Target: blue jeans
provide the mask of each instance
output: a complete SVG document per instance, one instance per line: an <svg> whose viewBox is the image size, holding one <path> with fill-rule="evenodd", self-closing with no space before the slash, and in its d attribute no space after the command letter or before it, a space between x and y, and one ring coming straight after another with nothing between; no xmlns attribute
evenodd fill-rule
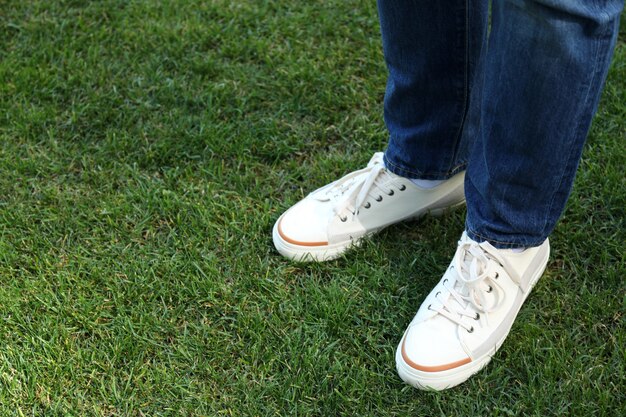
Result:
<svg viewBox="0 0 626 417"><path fill-rule="evenodd" d="M378 0L385 59L389 73L384 105L385 121L390 134L385 156L386 167L393 172L409 178L445 179L467 168L465 190L467 202L466 231L473 240L489 242L499 248L539 246L552 231L563 210L571 189L582 150L608 69L618 33L619 17L624 5L624 0L495 0L492 5L491 28L488 35L488 0L431 1L427 0Z"/></svg>

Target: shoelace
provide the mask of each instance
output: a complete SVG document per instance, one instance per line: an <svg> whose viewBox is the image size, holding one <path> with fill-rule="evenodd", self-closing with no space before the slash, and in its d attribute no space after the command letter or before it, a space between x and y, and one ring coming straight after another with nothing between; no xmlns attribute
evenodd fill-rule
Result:
<svg viewBox="0 0 626 417"><path fill-rule="evenodd" d="M498 308L504 300L505 294L503 289L498 283L498 273L495 269L495 263L501 266L506 262L497 253L490 251L487 246L471 241L460 241L458 250L462 253L455 257L456 260L452 267L456 272L457 277L454 284L449 284L447 278L442 285L450 293L450 297L439 303L430 304L428 308L442 315L462 327L471 334L475 328L462 320L464 316L472 318L486 324L488 320L488 314ZM487 297L488 293L493 293L493 301L489 302Z"/></svg>
<svg viewBox="0 0 626 417"><path fill-rule="evenodd" d="M335 208L335 214L341 214L347 209L351 211L353 219L364 204L371 190L376 187L388 195L393 195L394 191L389 186L393 179L386 170L382 158L384 154L379 152L374 154L366 168L351 173L315 192L315 198L321 201L327 201L331 199L340 200ZM373 198L377 201L382 201L382 194ZM342 221L347 220L343 216Z"/></svg>

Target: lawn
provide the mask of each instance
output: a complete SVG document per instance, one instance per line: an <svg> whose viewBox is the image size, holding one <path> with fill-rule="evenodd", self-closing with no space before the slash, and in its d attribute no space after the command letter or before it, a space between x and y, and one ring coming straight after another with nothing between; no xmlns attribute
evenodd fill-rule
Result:
<svg viewBox="0 0 626 417"><path fill-rule="evenodd" d="M395 374L394 350L413 314L447 266L464 225L464 211L392 227L340 260L318 265L289 263L274 252L270 229L280 213L315 188L363 164L386 143L382 112L385 77L375 2L351 0L301 1L166 0L162 1L0 0L0 415L40 416L391 415L537 415L626 415L626 280L625 230L626 186L626 18L602 101L586 146L573 193L552 239L553 252L547 271L523 308L504 347L485 370L460 387L436 394L406 387Z"/></svg>

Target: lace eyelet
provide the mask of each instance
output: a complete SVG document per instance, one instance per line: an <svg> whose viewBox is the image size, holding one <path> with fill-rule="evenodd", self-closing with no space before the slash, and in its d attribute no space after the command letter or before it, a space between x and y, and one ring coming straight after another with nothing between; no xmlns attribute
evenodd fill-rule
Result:
<svg viewBox="0 0 626 417"><path fill-rule="evenodd" d="M441 291L438 291L435 296L436 297L440 296L438 295L441 294Z"/></svg>
<svg viewBox="0 0 626 417"><path fill-rule="evenodd" d="M499 274L500 273L496 272L495 277L495 279L498 279L499 278Z"/></svg>
<svg viewBox="0 0 626 417"><path fill-rule="evenodd" d="M347 220L347 216L343 216L345 217L340 217L340 219L342 222L346 222Z"/></svg>
<svg viewBox="0 0 626 417"><path fill-rule="evenodd" d="M366 202L364 206L365 209L369 209L371 206L372 205L368 202Z"/></svg>
<svg viewBox="0 0 626 417"><path fill-rule="evenodd" d="M473 333L474 331L474 327L473 326L468 330L466 331L469 333Z"/></svg>
<svg viewBox="0 0 626 417"><path fill-rule="evenodd" d="M493 287L491 286L489 286L487 291L485 292L490 293L491 293L493 289Z"/></svg>
<svg viewBox="0 0 626 417"><path fill-rule="evenodd" d="M432 310L431 309L432 304L429 304L427 308L428 310Z"/></svg>
<svg viewBox="0 0 626 417"><path fill-rule="evenodd" d="M375 199L377 202L381 202L383 199L384 198L380 195Z"/></svg>
<svg viewBox="0 0 626 417"><path fill-rule="evenodd" d="M399 188L400 191L402 191L406 190L406 187L403 183Z"/></svg>
<svg viewBox="0 0 626 417"><path fill-rule="evenodd" d="M448 282L448 279L444 279L442 283L446 284L444 283Z"/></svg>
<svg viewBox="0 0 626 417"><path fill-rule="evenodd" d="M394 191L392 190L391 189L389 193L387 193L389 196L393 196L394 195Z"/></svg>
<svg viewBox="0 0 626 417"><path fill-rule="evenodd" d="M480 315L477 311L475 318L474 316L474 320L478 320L480 319Z"/></svg>

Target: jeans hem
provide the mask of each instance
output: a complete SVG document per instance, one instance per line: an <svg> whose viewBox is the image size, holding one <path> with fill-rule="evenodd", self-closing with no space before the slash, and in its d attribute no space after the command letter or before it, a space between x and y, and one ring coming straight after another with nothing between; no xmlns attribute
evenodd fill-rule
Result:
<svg viewBox="0 0 626 417"><path fill-rule="evenodd" d="M461 161L453 168L445 172L427 172L415 171L406 168L395 163L388 158L386 151L383 158L384 159L385 167L391 172L397 175L410 179L439 180L446 180L467 168L467 161Z"/></svg>
<svg viewBox="0 0 626 417"><path fill-rule="evenodd" d="M524 240L523 242L510 240L511 241L504 241L500 239L502 238L496 239L492 238L474 231L466 225L466 232L469 238L477 242L482 242L486 241L493 246L498 249L511 249L524 248L535 247L539 246L545 242L546 238L539 240Z"/></svg>

